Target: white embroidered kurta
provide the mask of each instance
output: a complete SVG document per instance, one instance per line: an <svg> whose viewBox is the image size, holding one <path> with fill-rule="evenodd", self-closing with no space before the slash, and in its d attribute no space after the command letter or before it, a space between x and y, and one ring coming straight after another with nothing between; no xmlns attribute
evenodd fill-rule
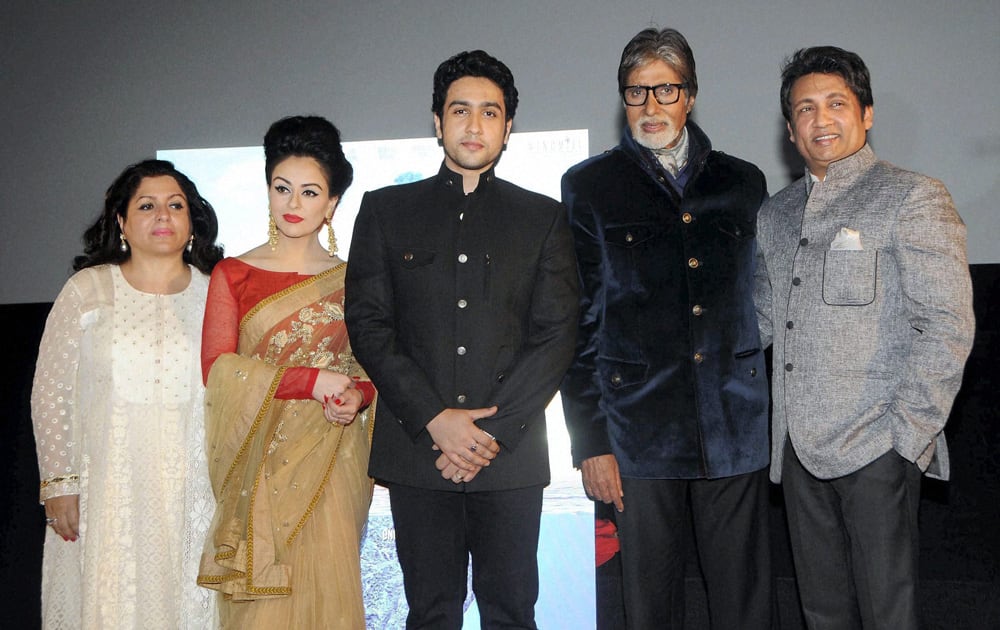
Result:
<svg viewBox="0 0 1000 630"><path fill-rule="evenodd" d="M204 446L203 390L199 362L203 313L208 279L193 268L190 286L176 295L156 295L139 292L129 285L116 265L88 268L72 276L59 295L48 318L37 361L31 402L42 484L41 499L80 493L81 528L77 542L67 542L47 527L43 565L42 608L44 628L178 628L203 630L217 625L214 594L196 585L199 558L214 509Z"/></svg>

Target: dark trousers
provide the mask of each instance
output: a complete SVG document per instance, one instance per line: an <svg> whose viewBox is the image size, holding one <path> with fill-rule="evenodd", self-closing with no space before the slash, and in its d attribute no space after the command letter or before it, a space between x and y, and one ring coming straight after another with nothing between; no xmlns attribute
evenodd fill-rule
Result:
<svg viewBox="0 0 1000 630"><path fill-rule="evenodd" d="M918 511L921 473L918 467L891 451L859 470L842 477L826 480L816 478L801 465L789 439L783 454L783 488L795 569L805 620L810 630L844 630L861 629L912 630L918 627L916 596L918 569Z"/></svg>
<svg viewBox="0 0 1000 630"><path fill-rule="evenodd" d="M543 486L504 491L463 493L428 490L392 484L388 486L398 554L408 606L407 629L462 629L463 603L467 594L468 561L472 559L472 586L479 610L482 629L535 628L534 607L538 594L537 551L542 503Z"/></svg>
<svg viewBox="0 0 1000 630"><path fill-rule="evenodd" d="M671 480L622 479L624 511L616 515L620 538L626 621L629 630L655 630L682 629L684 622L684 575L686 552L692 544L687 535L689 514L692 521L696 547L706 585L711 626L717 629L764 630L771 627L772 607L772 580L770 558L767 469L723 479Z"/></svg>

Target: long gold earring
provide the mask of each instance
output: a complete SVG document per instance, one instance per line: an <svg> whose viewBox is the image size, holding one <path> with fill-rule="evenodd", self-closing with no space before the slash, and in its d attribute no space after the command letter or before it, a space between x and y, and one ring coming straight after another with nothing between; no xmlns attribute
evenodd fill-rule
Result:
<svg viewBox="0 0 1000 630"><path fill-rule="evenodd" d="M328 255L333 258L337 252L337 243L333 227L332 226L332 220L327 220L328 234Z"/></svg>
<svg viewBox="0 0 1000 630"><path fill-rule="evenodd" d="M278 243L278 230L275 222L273 216L269 215L268 241L271 251L275 251L277 247Z"/></svg>
<svg viewBox="0 0 1000 630"><path fill-rule="evenodd" d="M120 244L119 248L122 253L127 253L129 249L127 243L126 239L122 231L120 234Z"/></svg>

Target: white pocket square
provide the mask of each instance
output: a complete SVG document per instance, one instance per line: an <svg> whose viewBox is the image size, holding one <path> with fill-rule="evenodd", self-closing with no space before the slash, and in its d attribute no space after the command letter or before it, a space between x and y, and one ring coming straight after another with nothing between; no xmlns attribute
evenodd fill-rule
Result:
<svg viewBox="0 0 1000 630"><path fill-rule="evenodd" d="M845 227L841 229L832 242L830 248L833 251L859 251L863 250L859 231Z"/></svg>

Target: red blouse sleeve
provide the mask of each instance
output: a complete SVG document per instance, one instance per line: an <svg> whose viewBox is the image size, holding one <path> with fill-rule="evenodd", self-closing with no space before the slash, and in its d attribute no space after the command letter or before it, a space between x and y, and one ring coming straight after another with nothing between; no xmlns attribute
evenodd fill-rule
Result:
<svg viewBox="0 0 1000 630"><path fill-rule="evenodd" d="M239 306L226 270L228 266L224 260L215 267L211 276L205 310L202 332L201 360L203 383L207 384L209 372L216 359L223 353L235 352L238 346Z"/></svg>
<svg viewBox="0 0 1000 630"><path fill-rule="evenodd" d="M275 398L282 399L312 399L312 392L318 376L318 368L294 367L286 370L278 387L275 393Z"/></svg>
<svg viewBox="0 0 1000 630"><path fill-rule="evenodd" d="M362 393L363 399L361 407L362 409L370 405L373 401L376 393L376 389L371 381L358 381L356 384L357 389Z"/></svg>

